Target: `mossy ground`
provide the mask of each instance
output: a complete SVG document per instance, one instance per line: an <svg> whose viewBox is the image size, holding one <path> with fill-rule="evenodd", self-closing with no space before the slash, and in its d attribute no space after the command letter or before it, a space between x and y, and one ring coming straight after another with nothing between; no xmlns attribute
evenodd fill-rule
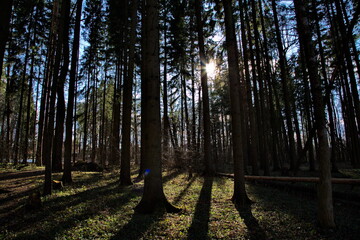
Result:
<svg viewBox="0 0 360 240"><path fill-rule="evenodd" d="M233 189L233 180L225 178L209 177L205 178L198 176L188 179L186 174L177 172L164 172L164 190L168 200L176 206L182 208L182 212L175 214L160 212L150 215L135 214L133 209L141 199L143 186L143 180L128 187L119 187L118 172L107 173L73 172L74 184L43 198L43 207L39 210L28 211L23 207L26 201L27 194L37 187L42 187L43 176L16 178L0 181L0 189L5 190L0 195L0 239L358 239L360 232L359 206L334 202L337 228L332 230L321 230L316 223L316 199L298 194L290 194L275 188L252 184L246 185L249 196L255 203L250 207L237 210L230 200ZM62 176L56 173L54 178L58 179Z"/></svg>

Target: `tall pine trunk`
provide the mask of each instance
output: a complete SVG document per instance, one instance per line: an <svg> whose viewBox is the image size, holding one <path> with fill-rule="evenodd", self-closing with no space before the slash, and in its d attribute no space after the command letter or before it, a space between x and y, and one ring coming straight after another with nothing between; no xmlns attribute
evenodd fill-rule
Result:
<svg viewBox="0 0 360 240"><path fill-rule="evenodd" d="M142 80L146 82L146 88L141 88L142 92L141 97L145 99L144 104L146 109L146 119L141 130L145 139L142 137L141 141L146 141L141 145L145 147L142 158L145 163L146 171L145 169L144 192L142 198L139 204L136 206L135 211L142 213L150 213L159 208L165 208L169 212L178 212L179 210L170 204L166 198L163 189L161 163L161 130L160 107L160 72L159 49L159 32L158 27L159 21L158 17L159 5L157 0L148 0L145 4L145 20L144 31L146 38L146 42L144 42L144 54L143 59L147 64L144 66L145 74ZM142 121L144 121L144 112L142 112Z"/></svg>
<svg viewBox="0 0 360 240"><path fill-rule="evenodd" d="M131 24L129 44L129 60L127 72L124 82L123 104L122 127L122 137L121 160L120 181L121 185L132 185L131 178L130 170L131 150L131 123L132 97L133 83L134 73L135 51L136 34L137 16L137 0L132 0L130 10Z"/></svg>
<svg viewBox="0 0 360 240"><path fill-rule="evenodd" d="M314 47L306 10L303 0L294 1L297 24L297 29L300 41L305 53L305 60L308 70L314 107L314 112L318 141L319 141L317 159L319 163L320 181L318 185L318 220L322 227L334 227L335 225L334 220L332 194L330 154L326 125L325 106L323 100L322 88L320 80L318 76L318 64L314 49Z"/></svg>
<svg viewBox="0 0 360 240"><path fill-rule="evenodd" d="M290 83L287 71L287 66L285 53L282 41L277 13L276 3L275 0L272 0L272 8L274 15L274 19L276 36L276 40L279 56L280 69L280 73L282 85L283 95L284 93L285 114L286 124L288 133L287 136L289 144L290 170L296 170L296 165L295 161L296 159L295 150L294 131L293 127L292 104L293 97L291 93Z"/></svg>
<svg viewBox="0 0 360 240"><path fill-rule="evenodd" d="M226 45L228 57L229 75L230 96L231 112L232 137L233 145L234 180L234 191L232 201L238 206L243 206L249 202L245 188L244 155L244 150L242 146L244 139L242 124L243 124L241 112L241 105L244 105L244 98L240 103L240 86L245 86L245 80L240 78L238 51L235 30L235 26L233 17L232 2L231 0L223 0L223 2L225 17Z"/></svg>
<svg viewBox="0 0 360 240"><path fill-rule="evenodd" d="M204 39L203 29L202 8L203 5L201 0L195 2L195 6L196 24L198 36L198 44L200 57L201 71L201 84L202 92L203 114L203 127L204 149L205 174L211 175L215 172L214 165L210 153L211 142L210 121L210 115L209 98L207 78L206 68L207 58L205 54Z"/></svg>
<svg viewBox="0 0 360 240"><path fill-rule="evenodd" d="M82 4L83 0L78 0L76 8L76 14L74 36L74 40L72 50L71 66L70 73L68 95L68 102L66 116L66 124L64 150L64 172L62 177L63 183L72 183L71 167L71 163L72 157L71 159L72 147L72 140L73 132L72 134L74 115L74 106L75 90L77 70L79 50L80 38L80 25Z"/></svg>

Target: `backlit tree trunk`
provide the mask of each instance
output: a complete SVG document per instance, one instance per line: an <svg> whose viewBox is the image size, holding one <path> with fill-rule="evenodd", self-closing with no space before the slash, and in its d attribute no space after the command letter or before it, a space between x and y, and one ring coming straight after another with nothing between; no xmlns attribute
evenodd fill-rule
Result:
<svg viewBox="0 0 360 240"><path fill-rule="evenodd" d="M72 183L71 166L72 139L73 119L74 103L75 91L76 79L78 60L79 51L80 35L80 25L82 4L83 0L78 0L77 2L76 15L74 35L74 40L73 44L71 64L69 84L68 97L68 101L66 121L65 143L64 146L64 171L62 179L64 183Z"/></svg>
<svg viewBox="0 0 360 240"><path fill-rule="evenodd" d="M232 131L233 151L234 173L234 192L232 200L237 206L242 206L250 201L247 196L245 188L244 165L244 150L242 146L244 139L241 125L243 122L240 110L241 108L241 104L239 95L240 91L240 85L245 86L244 79L240 79L239 70L239 64L238 53L233 16L233 12L231 2L231 0L223 0L225 16L226 44L228 56L229 78L230 94Z"/></svg>
<svg viewBox="0 0 360 240"><path fill-rule="evenodd" d="M121 185L131 185L130 166L130 159L131 157L130 152L131 148L130 144L131 128L131 123L132 97L134 70L135 46L136 37L137 13L137 0L132 0L130 12L131 16L131 24L129 44L129 55L128 72L124 80L123 108L122 131L121 165L120 176L120 181Z"/></svg>
<svg viewBox="0 0 360 240"><path fill-rule="evenodd" d="M202 9L202 2L202 0L195 1L195 6L196 24L198 35L198 44L200 57L201 71L201 84L202 92L203 114L203 126L204 148L205 174L212 175L215 171L211 156L210 155L211 134L210 129L210 115L209 98L207 78L206 68L207 58L205 54L204 42L203 29L203 20L201 15Z"/></svg>
<svg viewBox="0 0 360 240"><path fill-rule="evenodd" d="M146 148L141 152L146 156L142 156L142 161L147 161L144 163L145 167L144 192L140 203L136 206L135 211L142 213L150 213L159 208L165 208L167 212L178 212L179 210L170 204L166 198L163 191L161 163L161 130L160 107L160 72L159 49L159 27L158 29L159 20L158 13L159 5L157 0L148 0L145 4L145 18L144 33L146 37L146 42L144 42L144 54L143 59L147 64L143 67L146 68L144 77L141 81L146 81L146 89L142 88L142 97L145 101L141 102L145 104L146 112L146 122L143 123L141 131L145 132L142 136L141 141L145 141L143 146ZM142 122L144 116L142 111ZM144 135L146 139L142 139Z"/></svg>
<svg viewBox="0 0 360 240"><path fill-rule="evenodd" d="M335 227L334 218L332 196L330 153L328 142L328 136L326 127L325 106L323 100L322 87L318 75L318 64L314 49L310 28L307 16L307 12L303 0L298 0L294 2L297 24L297 29L300 41L304 49L306 65L307 65L309 76L312 96L314 104L314 110L315 122L319 144L318 143L317 159L319 163L320 181L318 187L318 219L322 227Z"/></svg>

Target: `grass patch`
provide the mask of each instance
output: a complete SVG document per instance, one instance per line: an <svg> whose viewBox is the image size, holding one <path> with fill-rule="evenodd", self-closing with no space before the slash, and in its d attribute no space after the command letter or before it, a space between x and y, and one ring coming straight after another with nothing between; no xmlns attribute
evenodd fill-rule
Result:
<svg viewBox="0 0 360 240"><path fill-rule="evenodd" d="M37 165L33 163L25 164L19 164L15 165L11 163L0 163L0 174L5 173L13 173L25 171L30 171L43 170L46 168L42 166L43 167L35 166Z"/></svg>
<svg viewBox="0 0 360 240"><path fill-rule="evenodd" d="M351 178L360 179L360 169L340 169L339 171L344 175Z"/></svg>
<svg viewBox="0 0 360 240"><path fill-rule="evenodd" d="M164 191L170 202L183 209L180 214L170 214L161 212L151 215L134 214L134 208L141 199L143 188L143 180L128 187L120 187L118 181L118 173L91 173L73 172L75 184L66 187L61 191L55 191L53 195L43 198L43 206L41 210L28 212L22 207L27 196L23 196L18 199L18 204L13 206L0 220L0 239L356 239L360 234L360 221L352 205L335 204L335 209L337 229L329 231L323 231L316 226L316 203L314 199L289 194L278 189L252 184L247 186L249 197L255 202L250 208L236 209L230 200L233 189L233 179L202 177L196 176L189 180L186 174L171 172L164 173ZM41 176L33 183L33 187L42 186ZM56 174L54 178L61 177Z"/></svg>

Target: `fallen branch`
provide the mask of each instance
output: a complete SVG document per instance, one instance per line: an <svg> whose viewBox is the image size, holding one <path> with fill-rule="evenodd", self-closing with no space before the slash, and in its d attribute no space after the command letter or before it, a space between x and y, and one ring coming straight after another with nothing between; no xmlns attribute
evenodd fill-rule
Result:
<svg viewBox="0 0 360 240"><path fill-rule="evenodd" d="M244 180L255 181L259 180L264 181L272 181L293 182L306 182L317 183L321 180L317 177L285 177L265 176L252 176L246 175ZM341 184L356 185L360 185L360 179L340 178L332 178L331 180L333 184ZM219 176L233 178L233 174L216 173Z"/></svg>

